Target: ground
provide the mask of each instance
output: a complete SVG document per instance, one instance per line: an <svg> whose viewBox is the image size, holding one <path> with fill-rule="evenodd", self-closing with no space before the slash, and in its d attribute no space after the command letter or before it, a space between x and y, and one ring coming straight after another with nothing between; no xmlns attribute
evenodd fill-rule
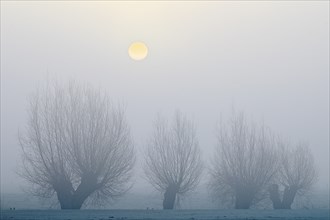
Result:
<svg viewBox="0 0 330 220"><path fill-rule="evenodd" d="M264 220L273 219L271 220L281 219L286 220L291 219L304 220L302 219L311 220L313 219L318 220L329 220L329 210L325 209L315 209L313 210L1 210L1 219L4 220L49 220L80 220L84 219L89 220L139 220L147 219L149 220L154 219L158 220L169 219L192 220L200 220L223 219L227 220L234 219L246 219L253 220L266 219Z"/></svg>

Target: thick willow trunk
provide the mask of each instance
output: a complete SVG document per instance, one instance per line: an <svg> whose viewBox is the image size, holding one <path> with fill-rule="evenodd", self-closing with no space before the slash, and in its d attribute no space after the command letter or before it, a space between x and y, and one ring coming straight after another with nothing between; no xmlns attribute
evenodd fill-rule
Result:
<svg viewBox="0 0 330 220"><path fill-rule="evenodd" d="M293 186L289 187L286 187L283 195L282 206L283 209L291 209L291 206L293 202L297 192L297 187Z"/></svg>
<svg viewBox="0 0 330 220"><path fill-rule="evenodd" d="M87 197L75 194L71 194L60 192L58 192L57 195L58 199L60 203L61 209L79 209L83 206L82 205L87 198Z"/></svg>
<svg viewBox="0 0 330 220"><path fill-rule="evenodd" d="M290 209L295 197L298 190L298 188L294 186L288 187L285 188L283 195L283 199L281 201L279 190L279 188L277 184L273 184L269 191L270 193L270 198L273 204L273 208L276 209Z"/></svg>
<svg viewBox="0 0 330 220"><path fill-rule="evenodd" d="M235 209L249 209L251 205L251 201L252 202L250 198L246 197L238 197L240 198L236 198L235 205Z"/></svg>
<svg viewBox="0 0 330 220"><path fill-rule="evenodd" d="M80 209L87 198L96 190L98 186L96 180L97 179L92 177L94 176L87 176L83 177L80 184L76 190L74 191L71 184L63 184L58 187L57 188L56 193L57 191L57 195L61 208L62 209Z"/></svg>
<svg viewBox="0 0 330 220"><path fill-rule="evenodd" d="M282 209L282 202L280 197L279 188L277 184L274 184L269 188L270 198L273 204L273 208L276 209Z"/></svg>
<svg viewBox="0 0 330 220"><path fill-rule="evenodd" d="M176 196L178 189L178 187L174 185L170 185L166 190L164 194L163 207L163 209L173 209L174 207Z"/></svg>
<svg viewBox="0 0 330 220"><path fill-rule="evenodd" d="M252 203L253 197L252 189L248 188L243 188L245 189L241 189L236 192L235 203L235 209L249 209Z"/></svg>
<svg viewBox="0 0 330 220"><path fill-rule="evenodd" d="M54 188L57 194L57 197L61 207L61 209L72 209L72 203L74 190L70 181L64 178L61 178L57 179L56 183L54 186Z"/></svg>
<svg viewBox="0 0 330 220"><path fill-rule="evenodd" d="M59 201L61 208L62 209L72 209L72 194L70 192L66 192L66 190L62 190L57 192L57 197Z"/></svg>

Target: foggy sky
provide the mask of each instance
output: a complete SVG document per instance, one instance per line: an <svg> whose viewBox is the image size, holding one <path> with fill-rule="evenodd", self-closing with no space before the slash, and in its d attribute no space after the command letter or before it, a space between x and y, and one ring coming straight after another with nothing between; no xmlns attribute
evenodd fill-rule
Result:
<svg viewBox="0 0 330 220"><path fill-rule="evenodd" d="M20 149L17 138L18 130L23 130L27 120L27 106L29 95L48 78L57 78L63 81L73 79L83 83L88 82L97 88L106 89L113 100L124 103L137 150L141 153L152 130L152 123L158 113L170 117L178 108L194 120L204 160L207 166L215 144L215 126L220 117L229 118L232 106L243 111L257 122L263 122L275 132L291 140L291 142L305 141L309 143L314 155L319 175L318 187L328 190L329 182L329 13L329 2L316 2L308 1L298 2L272 1L258 2L121 2L58 2L54 1L42 2L20 2L1 1L1 192L18 192L24 183L15 173L20 163ZM147 59L138 62L130 59L127 53L128 46L135 41L144 41L150 50ZM135 175L136 184L142 186L146 183L141 178L142 172L137 168ZM138 168L141 163L142 157L138 157Z"/></svg>

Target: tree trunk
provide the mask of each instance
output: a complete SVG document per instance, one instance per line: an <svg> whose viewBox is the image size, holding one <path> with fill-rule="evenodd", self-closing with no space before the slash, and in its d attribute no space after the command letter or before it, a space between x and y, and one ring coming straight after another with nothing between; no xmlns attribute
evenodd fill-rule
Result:
<svg viewBox="0 0 330 220"><path fill-rule="evenodd" d="M54 188L56 192L59 203L60 203L61 209L72 209L72 199L74 191L74 190L70 181L64 178L60 178L60 176L57 180L55 186L54 184Z"/></svg>
<svg viewBox="0 0 330 220"><path fill-rule="evenodd" d="M97 188L98 187L96 178L93 177L93 175L85 175L81 180L81 182L76 190L74 191L70 182L65 183L65 180L60 186L56 188L57 190L57 196L61 206L61 209L80 209L85 200L94 192Z"/></svg>
<svg viewBox="0 0 330 220"><path fill-rule="evenodd" d="M80 199L75 196L77 195L67 194L69 193L58 192L57 195L58 199L60 203L61 209L80 209L85 200L86 199Z"/></svg>
<svg viewBox="0 0 330 220"><path fill-rule="evenodd" d="M174 205L178 188L176 185L170 185L166 190L164 194L163 207L163 209L173 209L174 207Z"/></svg>
<svg viewBox="0 0 330 220"><path fill-rule="evenodd" d="M58 192L57 193L58 200L59 202L62 210L63 209L72 209L72 195L69 193L63 191L65 190Z"/></svg>
<svg viewBox="0 0 330 220"><path fill-rule="evenodd" d="M277 184L273 184L269 189L270 194L270 198L273 204L273 208L276 209L282 209L282 202L280 196L279 190L279 186Z"/></svg>
<svg viewBox="0 0 330 220"><path fill-rule="evenodd" d="M298 190L299 189L295 186L286 187L283 194L283 198L281 202L281 200L279 192L279 188L277 184L273 184L269 190L270 192L270 199L272 200L274 209L291 209L291 206L294 200L296 194Z"/></svg>
<svg viewBox="0 0 330 220"><path fill-rule="evenodd" d="M248 190L239 190L241 191L236 194L235 203L235 209L249 209L251 205L252 201L252 199L251 192Z"/></svg>
<svg viewBox="0 0 330 220"><path fill-rule="evenodd" d="M239 198L241 199L236 199L235 204L235 209L249 209L251 204L251 202L246 198Z"/></svg>
<svg viewBox="0 0 330 220"><path fill-rule="evenodd" d="M297 187L295 186L289 186L291 187L286 187L284 191L282 204L282 208L285 209L291 209L291 206L293 202L297 192Z"/></svg>

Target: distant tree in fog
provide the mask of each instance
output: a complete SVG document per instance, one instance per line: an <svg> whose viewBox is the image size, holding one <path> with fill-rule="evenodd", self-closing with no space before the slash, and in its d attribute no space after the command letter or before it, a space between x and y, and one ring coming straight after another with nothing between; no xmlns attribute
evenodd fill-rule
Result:
<svg viewBox="0 0 330 220"><path fill-rule="evenodd" d="M148 143L145 160L145 171L148 181L158 190L164 193L163 208L166 209L173 209L177 195L182 195L194 189L199 182L203 167L201 160L199 147L194 126L193 126L192 122L187 119L181 114L177 112L172 123L168 124L165 120L159 118L155 123L153 134Z"/></svg>
<svg viewBox="0 0 330 220"><path fill-rule="evenodd" d="M127 189L127 183L130 178L135 160L135 156L129 128L125 120L124 113L120 107L113 107L107 95L88 86L80 86L73 82L65 85L55 83L48 85L45 89L37 91L30 101L28 112L28 122L25 132L19 138L23 154L23 168L21 175L31 183L33 192L36 196L49 197L56 195L62 209L80 209L83 203L89 198L99 201L103 199L112 198L122 195Z"/></svg>
<svg viewBox="0 0 330 220"><path fill-rule="evenodd" d="M296 195L304 195L310 188L315 182L317 178L317 174L315 168L313 156L308 146L309 145L298 144L294 149L290 149L288 145L289 144L281 143L280 154L280 168L276 178L277 183L272 185L269 189L270 195L270 199L272 200L274 209L290 209ZM280 188L284 188L284 192L280 193Z"/></svg>
<svg viewBox="0 0 330 220"><path fill-rule="evenodd" d="M233 113L231 119L226 123L220 123L217 132L217 143L215 152L210 171L211 176L210 185L212 191L222 202L231 204L237 209L247 209L252 205L267 197L267 191L268 185L275 175L278 167L277 158L277 153L274 139L271 133L263 126L259 127L252 123L248 123L243 113Z"/></svg>

